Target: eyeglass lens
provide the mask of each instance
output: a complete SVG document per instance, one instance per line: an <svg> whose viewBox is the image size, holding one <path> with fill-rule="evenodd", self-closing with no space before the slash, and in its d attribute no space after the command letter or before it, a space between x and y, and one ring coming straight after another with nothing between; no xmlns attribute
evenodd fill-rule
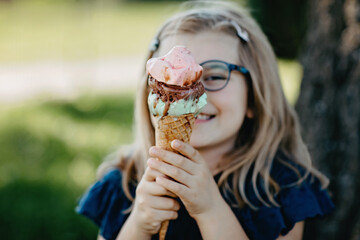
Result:
<svg viewBox="0 0 360 240"><path fill-rule="evenodd" d="M229 76L229 71L228 67L225 63L217 62L210 62L202 64L203 70L202 82L205 88L209 90L215 90L220 89L225 86Z"/></svg>

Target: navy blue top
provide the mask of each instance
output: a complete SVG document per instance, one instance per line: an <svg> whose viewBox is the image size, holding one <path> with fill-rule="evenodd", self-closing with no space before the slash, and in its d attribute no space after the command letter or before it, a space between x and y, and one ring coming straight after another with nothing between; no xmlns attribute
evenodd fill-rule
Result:
<svg viewBox="0 0 360 240"><path fill-rule="evenodd" d="M334 206L328 195L327 190L321 190L320 181L310 176L299 186L291 183L298 181L298 175L290 168L279 161L279 157L298 169L302 175L305 169L295 164L280 153L274 160L271 169L271 177L280 185L281 190L274 198L281 207L272 206L268 207L261 203L256 197L251 184L251 174L246 178L245 189L247 195L250 202L256 206L259 210L254 210L247 206L240 208L233 206L234 196L230 193L222 194L224 199L226 200L243 228L250 239L276 239L280 234L285 235L292 229L296 222L302 221L306 219L324 215L331 212ZM79 213L89 218L99 226L101 235L106 239L115 239L129 214L122 213L131 206L131 201L127 199L122 188L121 183L122 173L118 170L111 170L100 180L90 187L80 200L76 210ZM170 221L169 227L166 235L166 239L186 239L191 240L202 239L200 232L195 220L191 218L183 205L179 201L181 205L177 219ZM266 199L265 192L259 180L258 187L261 196ZM135 196L136 185L129 185L132 196ZM218 180L220 175L216 175L214 180ZM158 235L154 235L152 239L158 239Z"/></svg>

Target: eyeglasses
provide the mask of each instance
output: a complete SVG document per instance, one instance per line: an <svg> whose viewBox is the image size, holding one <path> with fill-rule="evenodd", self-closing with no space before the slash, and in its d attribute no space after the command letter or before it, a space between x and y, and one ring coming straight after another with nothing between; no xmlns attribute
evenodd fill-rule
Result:
<svg viewBox="0 0 360 240"><path fill-rule="evenodd" d="M250 74L249 72L245 67L228 63L224 61L218 60L209 60L200 64L203 68L203 74L201 79L204 86L205 90L210 91L218 91L224 89L227 85L230 79L231 72L234 70L238 71L245 75L248 79L250 78Z"/></svg>

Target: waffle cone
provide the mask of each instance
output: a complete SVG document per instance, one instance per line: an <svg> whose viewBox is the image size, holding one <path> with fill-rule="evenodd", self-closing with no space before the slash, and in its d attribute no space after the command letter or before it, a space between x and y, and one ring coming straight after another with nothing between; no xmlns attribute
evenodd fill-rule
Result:
<svg viewBox="0 0 360 240"><path fill-rule="evenodd" d="M155 133L156 137L156 146L158 146L169 151L175 151L171 147L171 142L176 139L180 140L184 142L189 142L193 127L195 122L195 118L194 114L186 114L179 116L165 116L159 119Z"/></svg>
<svg viewBox="0 0 360 240"><path fill-rule="evenodd" d="M157 124L155 133L156 139L156 145L166 150L176 152L171 146L171 142L176 139L180 140L184 142L189 142L193 127L195 122L195 118L194 114L186 114L179 116L165 116L159 119ZM167 230L170 221L166 221L161 224L161 227L159 233L159 240L164 240Z"/></svg>

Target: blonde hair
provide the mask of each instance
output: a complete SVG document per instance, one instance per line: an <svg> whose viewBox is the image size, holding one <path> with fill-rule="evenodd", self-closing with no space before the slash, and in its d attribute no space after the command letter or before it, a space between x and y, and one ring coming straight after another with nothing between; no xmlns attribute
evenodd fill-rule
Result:
<svg viewBox="0 0 360 240"><path fill-rule="evenodd" d="M245 42L239 38L238 56L240 60L239 64L245 66L250 71L251 81L249 88L249 106L254 112L254 118L246 118L239 132L234 148L224 156L222 171L218 184L223 192L230 189L235 196L240 206L247 204L256 210L256 208L248 199L245 193L245 180L250 172L253 189L258 199L266 206L278 205L273 196L280 191L280 186L270 176L271 167L276 153L280 150L297 164L305 168L307 173L301 175L297 169L287 162L278 160L296 172L300 179L293 184L300 184L310 173L321 181L323 187L327 187L328 181L326 177L312 167L308 150L301 138L298 120L295 112L285 98L282 89L275 55L266 37L256 23L245 10L229 3L215 3L205 2L190 9L177 14L166 21L157 33L156 38L161 46L161 40L168 36L185 33L192 34L198 34L206 30L222 32L237 37L235 23L248 33L249 41ZM133 201L128 185L133 180L139 182L144 172L146 161L149 157L148 149L155 144L154 139L154 128L151 123L147 102L148 93L146 75L140 82L136 98L135 113L135 140L128 150L119 150L120 154L111 161L105 161L98 169L99 177L111 167L116 167L122 170L123 174L122 186L128 198ZM262 199L257 188L257 182L260 178L264 183L267 200ZM226 181L232 176L232 187ZM149 59L155 52L149 51Z"/></svg>

